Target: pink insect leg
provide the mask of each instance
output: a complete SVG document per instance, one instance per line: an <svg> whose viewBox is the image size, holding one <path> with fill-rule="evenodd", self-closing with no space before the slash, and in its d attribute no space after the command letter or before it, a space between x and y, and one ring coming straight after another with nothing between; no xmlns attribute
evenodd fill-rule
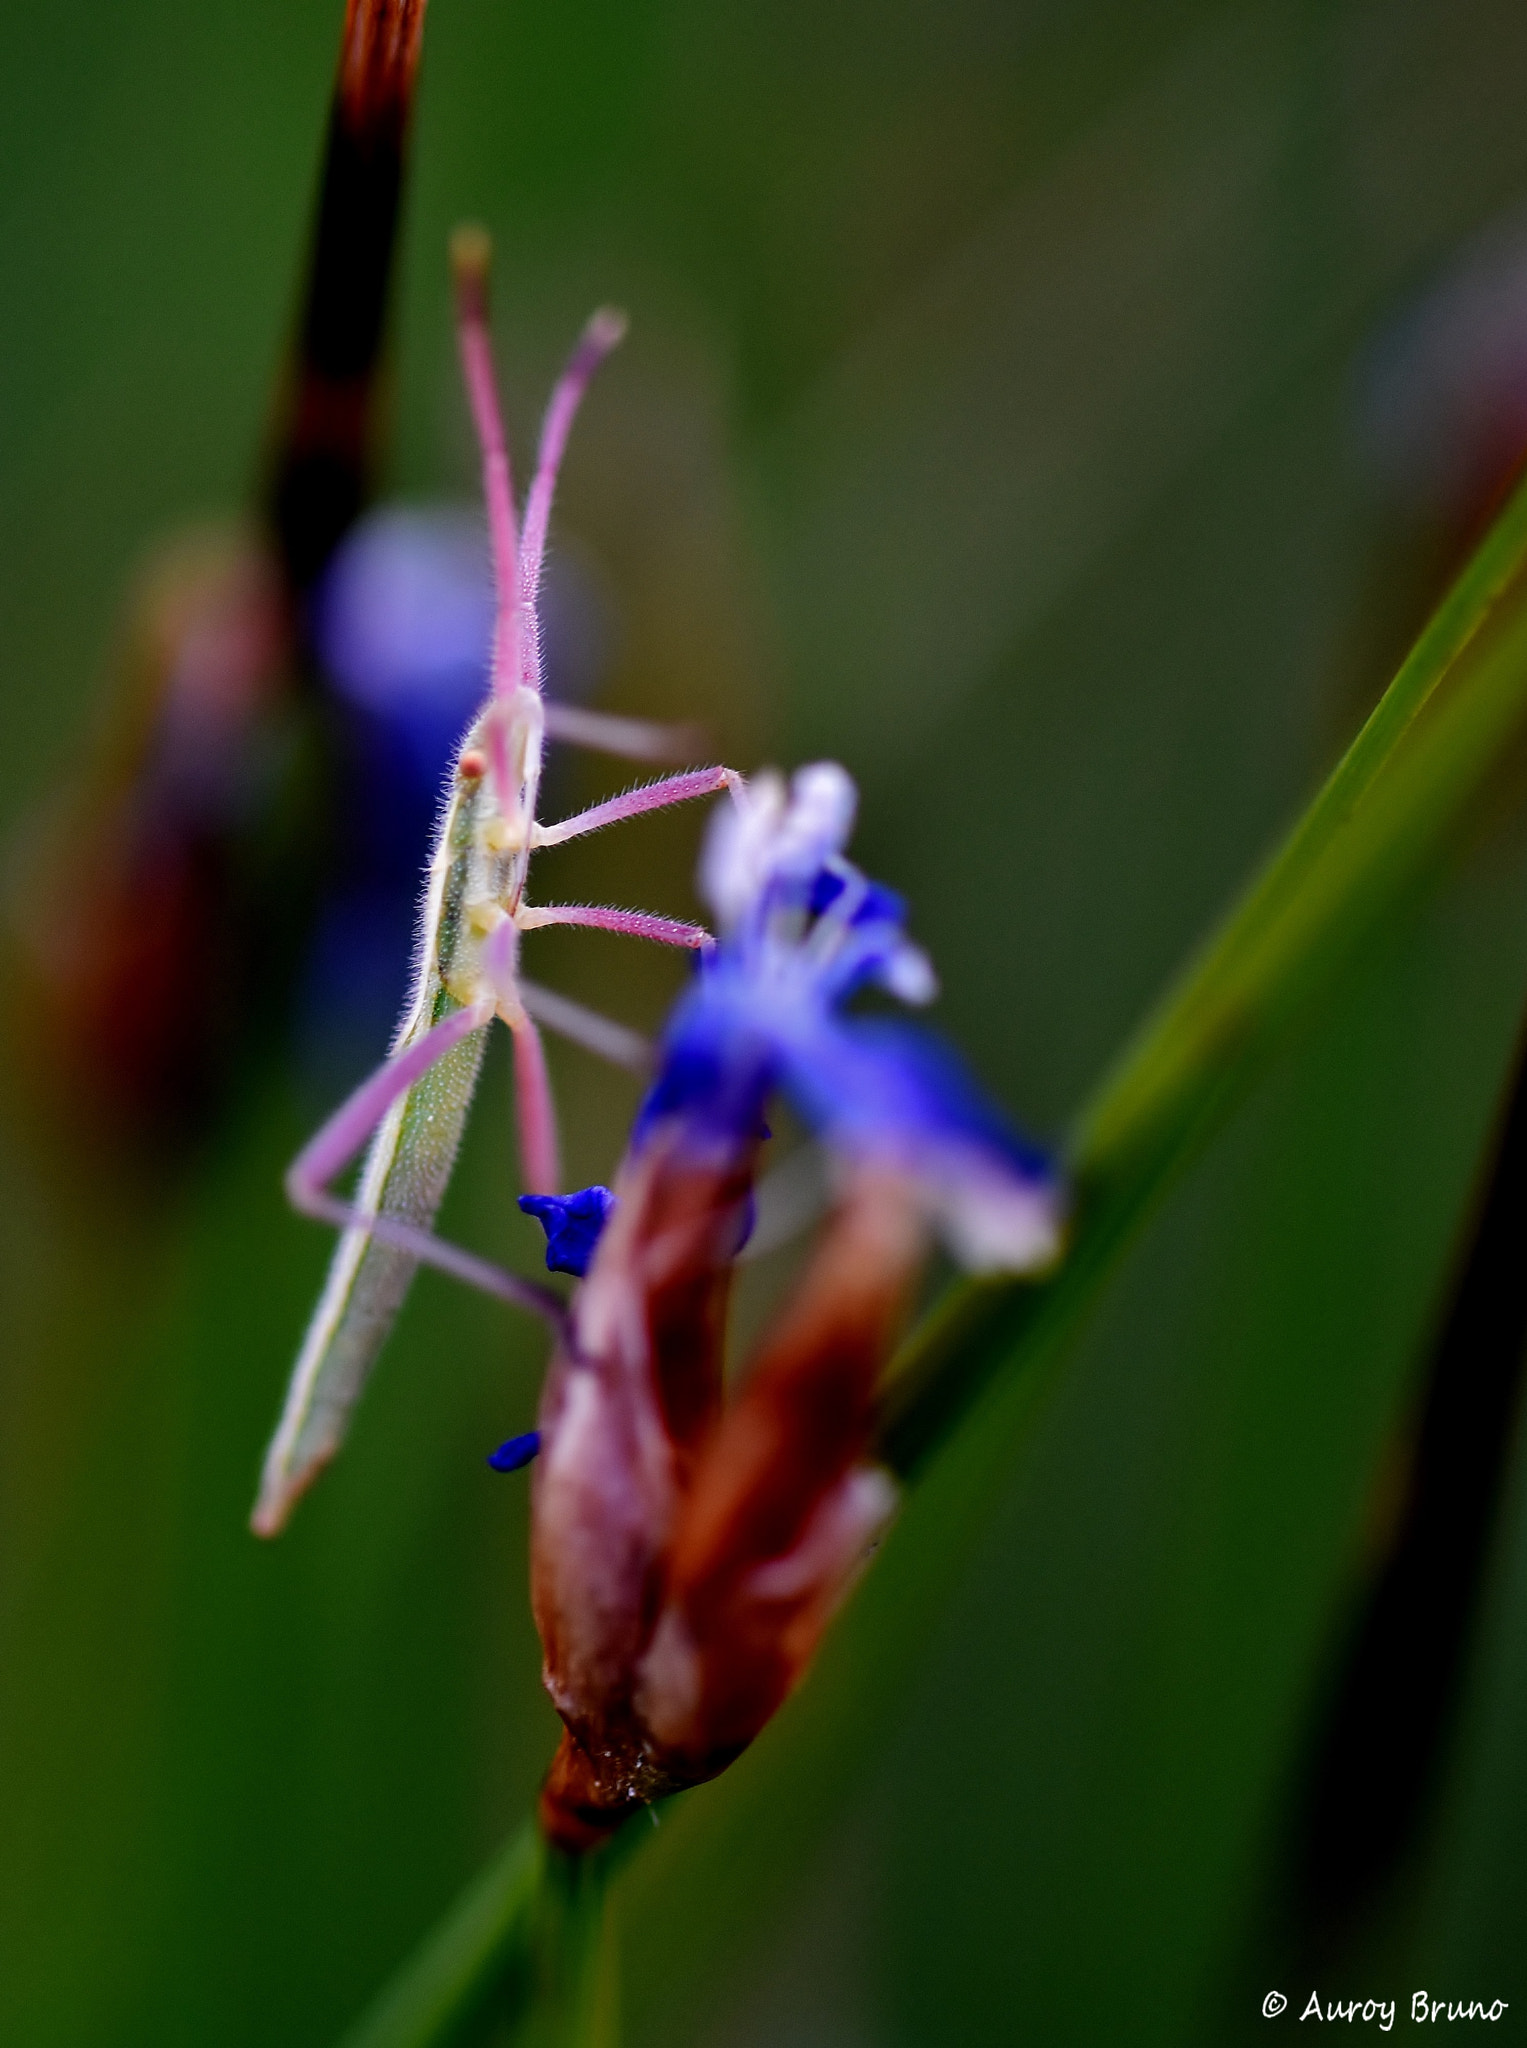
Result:
<svg viewBox="0 0 1527 2048"><path fill-rule="evenodd" d="M650 1073L653 1061L653 1045L641 1034L563 995L521 978L518 984L520 1000L529 1014L540 1024L619 1068L644 1076Z"/></svg>
<svg viewBox="0 0 1527 2048"><path fill-rule="evenodd" d="M556 1115L542 1041L535 1022L526 1014L512 1029L522 1171L527 1193L554 1194L560 1188L561 1172Z"/></svg>
<svg viewBox="0 0 1527 2048"><path fill-rule="evenodd" d="M604 307L592 315L552 395L543 426L535 473L526 502L522 548L520 552L518 601L525 621L521 680L540 692L542 685L542 664L537 600L553 496L570 429L593 374L627 331L624 314Z"/></svg>
<svg viewBox="0 0 1527 2048"><path fill-rule="evenodd" d="M388 1061L359 1086L319 1130L288 1169L284 1188L297 1211L343 1229L356 1228L473 1286L538 1315L560 1327L565 1310L556 1295L396 1218L373 1214L328 1192L327 1183L346 1166L396 1101L444 1055L492 1019L496 1005L486 1000L453 1013Z"/></svg>
<svg viewBox="0 0 1527 2048"><path fill-rule="evenodd" d="M516 921L522 930L553 926L574 926L598 929L642 938L655 942L698 950L714 944L713 935L703 927L647 913L608 906L572 905L522 906L516 914Z"/></svg>
<svg viewBox="0 0 1527 2048"><path fill-rule="evenodd" d="M513 1034L516 1110L522 1172L528 1193L556 1193L561 1173L556 1112L540 1034L525 1007L518 982L518 928L507 916L488 936L483 947L483 966L497 994L497 1009Z"/></svg>
<svg viewBox="0 0 1527 2048"><path fill-rule="evenodd" d="M557 845L641 814L731 789L735 793L742 788L742 778L733 770L719 766L691 771L644 784L550 826L535 825L531 845L541 848Z"/></svg>
<svg viewBox="0 0 1527 2048"><path fill-rule="evenodd" d="M640 718L597 711L550 698L545 702L545 727L546 737L622 758L656 763L690 761L707 749L704 729L697 724L663 724Z"/></svg>

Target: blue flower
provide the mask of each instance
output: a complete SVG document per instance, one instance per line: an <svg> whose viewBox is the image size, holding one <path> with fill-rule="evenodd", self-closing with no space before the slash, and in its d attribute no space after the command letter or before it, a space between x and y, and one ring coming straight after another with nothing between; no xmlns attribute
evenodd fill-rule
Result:
<svg viewBox="0 0 1527 2048"><path fill-rule="evenodd" d="M590 1848L642 1802L717 1775L756 1736L806 1669L824 1627L895 1507L895 1486L875 1462L876 1393L924 1263L933 1224L972 1268L1032 1271L1058 1254L1064 1205L1057 1173L978 1090L951 1051L900 1022L844 1014L846 1001L870 985L911 1003L933 995L933 970L904 933L904 906L843 858L856 796L843 769L819 763L794 777L758 776L714 820L700 876L720 931L663 1033L655 1077L615 1180L619 1204L571 1304L539 1412L544 1446L532 1503L532 1587L547 1687L566 1728L539 1807L546 1838L572 1855ZM732 1270L748 1220L768 1097L778 1088L819 1137L834 1169L834 1205L783 1306L729 1387L724 1367Z"/></svg>
<svg viewBox="0 0 1527 2048"><path fill-rule="evenodd" d="M540 1220L547 1239L545 1260L548 1270L583 1277L616 1200L608 1188L596 1184L566 1196L526 1195L519 1197L518 1208Z"/></svg>
<svg viewBox="0 0 1527 2048"><path fill-rule="evenodd" d="M865 877L841 854L853 822L856 794L850 777L834 763L799 770L788 791L776 775L756 777L739 805L718 811L702 864L701 885L716 911L721 933L664 1032L659 1072L640 1114L637 1137L679 1118L692 1145L726 1150L754 1134L776 1087L840 1162L885 1167L905 1177L959 1259L975 1270L1026 1270L1048 1263L1059 1250L1064 1205L1059 1175L1046 1155L1019 1135L970 1078L955 1054L931 1034L889 1019L844 1016L843 1003L870 985L911 1003L928 1001L937 986L926 956L904 936L902 901Z"/></svg>

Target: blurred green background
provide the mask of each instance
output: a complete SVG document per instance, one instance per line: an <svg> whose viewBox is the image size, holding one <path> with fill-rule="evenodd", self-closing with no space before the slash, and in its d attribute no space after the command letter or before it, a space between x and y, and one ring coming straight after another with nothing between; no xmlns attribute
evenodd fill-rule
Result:
<svg viewBox="0 0 1527 2048"><path fill-rule="evenodd" d="M559 355L594 302L627 304L634 328L574 439L558 531L597 573L615 628L609 704L709 718L738 766L834 752L861 778L863 858L906 892L945 982L939 1019L1029 1125L1056 1135L1154 994L1313 786L1418 625L1464 515L1397 492L1362 425L1375 346L1527 192L1527 16L1504 0L802 2L431 0L395 337L393 490L471 492L472 460L450 337L443 238L466 215L496 234L500 353L522 449ZM1260 2028L1263 1991L1308 1996L1504 1998L1527 2024L1527 1497L1513 1472L1446 1778L1401 1905L1341 1969L1285 1982L1275 1922L1279 1843L1527 990L1527 833L1517 804L1488 806L1436 890L1380 936L1132 1253L977 1549L957 1554L915 1685L876 1706L856 1773L813 1776L810 1742L856 1652L851 1613L804 1694L727 1779L682 1801L621 1889L630 2040L716 2047L1224 2041ZM244 1531L258 1458L329 1247L281 1206L280 1170L331 1099L273 1032L187 1185L158 1193L10 1116L0 1134L0 2040L42 2047L330 2042L527 1807L553 1742L524 1588L524 1492L481 1458L532 1414L540 1340L496 1308L421 1278L342 1460L273 1548ZM248 498L304 246L340 9L289 0L14 3L0 66L0 821L15 831L88 733L128 579L158 539ZM557 886L684 910L696 821L673 818L563 857ZM493 1063L444 1224L477 1246L528 1255L512 1202L507 1074ZM672 967L616 940L555 934L530 971L642 1023L659 1015ZM556 1060L578 1178L607 1173L632 1095L572 1052ZM932 1480L885 1567L937 1536L954 1469Z"/></svg>

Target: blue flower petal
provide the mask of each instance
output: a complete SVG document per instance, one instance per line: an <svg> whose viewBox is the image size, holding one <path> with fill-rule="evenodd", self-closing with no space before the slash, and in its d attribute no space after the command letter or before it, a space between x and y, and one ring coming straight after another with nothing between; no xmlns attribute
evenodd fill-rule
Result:
<svg viewBox="0 0 1527 2048"><path fill-rule="evenodd" d="M821 915L841 894L847 883L846 876L831 868L823 867L817 874L812 884L808 902L810 913L814 916Z"/></svg>
<svg viewBox="0 0 1527 2048"><path fill-rule="evenodd" d="M896 892L879 883L869 883L863 898L852 913L851 923L856 926L877 925L882 924L894 928L898 938L906 917L906 905L904 899Z"/></svg>
<svg viewBox="0 0 1527 2048"><path fill-rule="evenodd" d="M486 1461L490 1468L500 1473L510 1473L523 1468L536 1457L541 1446L540 1431L530 1431L507 1440L488 1456Z"/></svg>
<svg viewBox="0 0 1527 2048"><path fill-rule="evenodd" d="M596 1184L567 1196L527 1195L519 1197L519 1209L539 1219L547 1237L546 1266L552 1272L565 1272L580 1278L585 1276L589 1262L616 1200L609 1189Z"/></svg>
<svg viewBox="0 0 1527 2048"><path fill-rule="evenodd" d="M686 1117L694 1130L726 1144L737 1144L767 1131L763 1115L765 1102L777 1079L777 1052L769 1034L756 1028L748 1013L748 987L725 962L719 971L692 985L678 1005L667 1029L659 1072L638 1113L634 1135L638 1144L658 1122L677 1116Z"/></svg>
<svg viewBox="0 0 1527 2048"><path fill-rule="evenodd" d="M908 1003L926 1002L936 988L930 963L904 935L905 905L895 893L866 879L840 853L853 807L846 775L819 768L798 773L787 805L776 778L739 823L729 815L710 867L723 933L673 1012L663 1038L659 1072L637 1119L637 1144L658 1124L679 1121L687 1144L737 1147L755 1138L771 1091L782 1086L800 1116L840 1158L882 1166L909 1179L957 1254L975 1269L1032 1270L1059 1250L1064 1204L1060 1175L1044 1153L1017 1133L941 1041L899 1023L841 1016L840 1005L872 981Z"/></svg>
<svg viewBox="0 0 1527 2048"><path fill-rule="evenodd" d="M785 1085L804 1116L829 1139L861 1146L882 1139L926 1137L985 1150L1008 1171L1033 1182L1049 1182L1056 1176L1048 1156L1014 1129L1001 1109L978 1087L952 1048L930 1032L886 1019L827 1017L818 1032L795 1050L785 1069Z"/></svg>
<svg viewBox="0 0 1527 2048"><path fill-rule="evenodd" d="M1049 1157L1021 1136L971 1079L949 1048L927 1033L887 1021L829 1019L785 1069L784 1084L799 1111L832 1150L845 1158L883 1165L913 1181L954 1254L973 1271L1023 1271L1049 1264L1060 1250L1064 1204L1061 1180Z"/></svg>

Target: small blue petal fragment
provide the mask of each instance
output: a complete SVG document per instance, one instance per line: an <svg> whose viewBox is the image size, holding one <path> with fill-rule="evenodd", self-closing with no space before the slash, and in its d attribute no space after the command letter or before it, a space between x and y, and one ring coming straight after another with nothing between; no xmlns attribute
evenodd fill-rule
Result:
<svg viewBox="0 0 1527 2048"><path fill-rule="evenodd" d="M566 1196L526 1195L519 1198L519 1209L539 1219L548 1239L545 1262L548 1270L583 1277L616 1200L607 1187L595 1185Z"/></svg>
<svg viewBox="0 0 1527 2048"><path fill-rule="evenodd" d="M881 884L871 883L866 890L863 898L853 913L852 922L855 926L877 925L882 924L895 927L899 929L906 920L907 908L905 900L896 892Z"/></svg>
<svg viewBox="0 0 1527 2048"><path fill-rule="evenodd" d="M828 867L823 867L814 875L808 900L808 908L811 916L820 916L841 894L847 883L843 875Z"/></svg>
<svg viewBox="0 0 1527 2048"><path fill-rule="evenodd" d="M509 1438L488 1456L486 1461L490 1468L501 1473L511 1473L523 1468L535 1458L541 1446L540 1431L532 1431Z"/></svg>

